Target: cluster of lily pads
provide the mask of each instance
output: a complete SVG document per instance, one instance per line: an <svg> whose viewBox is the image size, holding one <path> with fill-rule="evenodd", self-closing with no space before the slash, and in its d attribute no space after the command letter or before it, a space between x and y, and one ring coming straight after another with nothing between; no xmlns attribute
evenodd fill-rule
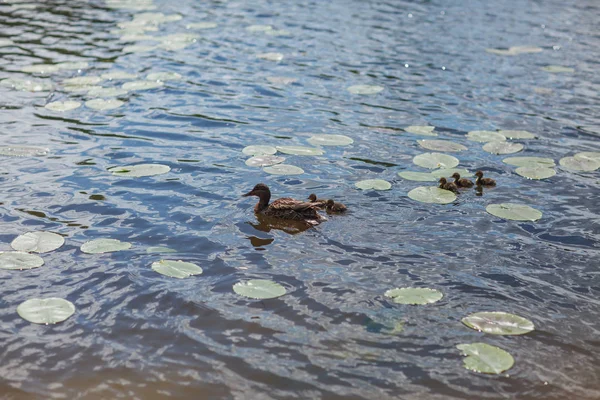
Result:
<svg viewBox="0 0 600 400"><path fill-rule="evenodd" d="M539 53L543 51L543 49L537 46L521 45L519 46L514 46L507 48L487 48L486 52L493 54L505 56L517 56L523 54ZM576 72L574 68L557 65L548 65L540 68L541 70L552 73L571 73Z"/></svg>

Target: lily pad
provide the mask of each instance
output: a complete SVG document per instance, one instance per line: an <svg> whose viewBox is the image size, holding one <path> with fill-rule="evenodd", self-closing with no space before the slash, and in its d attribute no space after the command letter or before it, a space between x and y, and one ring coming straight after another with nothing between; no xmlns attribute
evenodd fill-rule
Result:
<svg viewBox="0 0 600 400"><path fill-rule="evenodd" d="M89 63L87 62L81 61L79 62L63 62L56 64L57 67L62 70L81 70L89 67Z"/></svg>
<svg viewBox="0 0 600 400"><path fill-rule="evenodd" d="M404 171L398 173L399 176L407 180L416 181L420 181L425 182L430 181L434 182L438 179L431 174L432 173L426 172Z"/></svg>
<svg viewBox="0 0 600 400"><path fill-rule="evenodd" d="M567 67L554 65L550 65L546 66L541 68L541 69L547 72L554 73L571 73L576 72L574 68Z"/></svg>
<svg viewBox="0 0 600 400"><path fill-rule="evenodd" d="M501 130L497 133L503 134L502 135L509 139L536 139L535 135L527 131L521 130Z"/></svg>
<svg viewBox="0 0 600 400"><path fill-rule="evenodd" d="M260 155L249 158L245 163L249 166L258 167L263 167L272 166L278 164L280 164L285 161L285 158L283 157L272 155Z"/></svg>
<svg viewBox="0 0 600 400"><path fill-rule="evenodd" d="M598 161L600 161L600 152L581 152L574 155L575 158L590 159Z"/></svg>
<svg viewBox="0 0 600 400"><path fill-rule="evenodd" d="M486 207L486 211L494 216L509 220L524 221L534 221L539 220L542 216L542 212L529 206L521 204L509 203L502 203L498 204L491 204Z"/></svg>
<svg viewBox="0 0 600 400"><path fill-rule="evenodd" d="M124 83L121 87L126 90L146 90L158 88L165 86L163 82L150 81L146 80L147 81L133 81Z"/></svg>
<svg viewBox="0 0 600 400"><path fill-rule="evenodd" d="M486 52L499 55L514 56L521 54L532 53L537 53L543 51L543 49L539 47L535 46L514 46L507 49L486 48Z"/></svg>
<svg viewBox="0 0 600 400"><path fill-rule="evenodd" d="M276 154L277 150L275 147L266 145L249 145L251 146L246 146L242 151L243 154L254 156L263 155L271 155Z"/></svg>
<svg viewBox="0 0 600 400"><path fill-rule="evenodd" d="M112 71L114 72L109 72L101 75L101 79L102 78L106 80L124 80L135 79L139 76L138 75L125 72L121 71Z"/></svg>
<svg viewBox="0 0 600 400"><path fill-rule="evenodd" d="M83 244L80 248L82 252L89 254L96 254L114 252L124 250L131 248L131 243L127 242L122 242L116 239L96 239L87 242Z"/></svg>
<svg viewBox="0 0 600 400"><path fill-rule="evenodd" d="M443 298L443 293L435 289L425 288L416 288L406 287L404 288L397 288L386 291L384 295L393 299L394 303L402 304L421 305L433 303L438 301Z"/></svg>
<svg viewBox="0 0 600 400"><path fill-rule="evenodd" d="M325 154L323 150L319 148L308 147L304 146L277 146L276 149L280 152L287 154L296 155L313 156Z"/></svg>
<svg viewBox="0 0 600 400"><path fill-rule="evenodd" d="M284 56L283 54L275 52L269 52L267 53L261 53L256 55L257 58L272 61L278 62L282 60L283 60Z"/></svg>
<svg viewBox="0 0 600 400"><path fill-rule="evenodd" d="M155 73L151 73L147 75L146 79L152 81L161 81L178 80L182 79L182 75L179 74L174 72L157 72Z"/></svg>
<svg viewBox="0 0 600 400"><path fill-rule="evenodd" d="M275 175L296 175L303 174L304 170L301 168L296 166L285 164L278 164L276 165L268 166L262 169L264 172Z"/></svg>
<svg viewBox="0 0 600 400"><path fill-rule="evenodd" d="M125 102L115 99L103 99L99 98L97 99L89 100L85 102L86 107L97 110L108 110L115 109L123 105Z"/></svg>
<svg viewBox="0 0 600 400"><path fill-rule="evenodd" d="M414 189L408 192L408 197L414 200L425 203L446 204L453 202L457 199L456 195L451 191L432 186L422 186Z"/></svg>
<svg viewBox="0 0 600 400"><path fill-rule="evenodd" d="M467 147L460 144L449 141L443 140L418 140L419 145L424 148L431 150L437 151L456 152L467 150Z"/></svg>
<svg viewBox="0 0 600 400"><path fill-rule="evenodd" d="M542 167L551 168L555 166L554 160L550 158L538 157L509 157L502 160L504 163L515 166L522 167Z"/></svg>
<svg viewBox="0 0 600 400"><path fill-rule="evenodd" d="M451 178L451 176L455 173L459 173L463 179L464 178L472 177L473 175L472 173L465 169L459 168L441 168L443 169L438 169L431 172L431 175L435 177L436 181L443 177L447 178Z"/></svg>
<svg viewBox="0 0 600 400"><path fill-rule="evenodd" d="M251 26L247 26L245 29L250 32L264 32L266 31L271 30L274 28L270 25L249 25Z"/></svg>
<svg viewBox="0 0 600 400"><path fill-rule="evenodd" d="M43 253L55 250L61 247L65 241L62 236L51 232L39 231L35 231L33 232L28 232L15 238L11 243L11 246L14 250L26 252L30 252Z"/></svg>
<svg viewBox="0 0 600 400"><path fill-rule="evenodd" d="M483 149L488 152L492 154L510 154L518 152L523 150L524 146L519 143L502 142L496 141L492 141L494 142L489 142L483 145Z"/></svg>
<svg viewBox="0 0 600 400"><path fill-rule="evenodd" d="M490 131L472 131L467 133L467 138L470 140L480 142L506 141L506 137L498 132Z"/></svg>
<svg viewBox="0 0 600 400"><path fill-rule="evenodd" d="M456 157L440 153L425 153L418 155L413 158L413 163L417 165L425 168L432 169L445 168L443 169L453 168L458 165L459 161Z"/></svg>
<svg viewBox="0 0 600 400"><path fill-rule="evenodd" d="M233 285L234 292L243 296L255 299L270 299L282 296L286 293L286 289L281 285L275 282L269 280L255 279L239 282Z"/></svg>
<svg viewBox="0 0 600 400"><path fill-rule="evenodd" d="M97 97L101 98L116 97L126 95L129 91L121 88L109 87L100 87L98 88L93 88L88 91L87 94L88 97Z"/></svg>
<svg viewBox="0 0 600 400"><path fill-rule="evenodd" d="M4 252L0 252L0 269L18 270L31 269L41 267L44 263L43 259L36 255L18 251L8 251Z"/></svg>
<svg viewBox="0 0 600 400"><path fill-rule="evenodd" d="M94 85L67 85L63 86L62 90L69 93L87 93L92 90L98 90L102 88L102 86Z"/></svg>
<svg viewBox="0 0 600 400"><path fill-rule="evenodd" d="M33 65L25 66L21 68L21 72L32 73L47 74L58 71L59 67L55 65L51 64L35 64Z"/></svg>
<svg viewBox="0 0 600 400"><path fill-rule="evenodd" d="M600 168L600 160L593 159L589 158L579 157L564 157L559 160L559 164L563 167L568 170L586 172L595 170Z"/></svg>
<svg viewBox="0 0 600 400"><path fill-rule="evenodd" d="M153 247L148 247L146 250L147 253L176 253L177 251L173 249L167 247L159 246L151 246Z"/></svg>
<svg viewBox="0 0 600 400"><path fill-rule="evenodd" d="M108 169L114 175L124 176L131 177L142 177L153 176L168 173L171 169L169 166L161 164L138 164L136 165L122 166L112 167Z"/></svg>
<svg viewBox="0 0 600 400"><path fill-rule="evenodd" d="M514 364L514 358L506 351L495 346L489 345L485 343L472 343L468 344L460 344L456 346L466 357L463 361L465 368L476 372L492 374L499 374L511 368Z"/></svg>
<svg viewBox="0 0 600 400"><path fill-rule="evenodd" d="M347 88L348 92L353 93L351 94L365 95L369 95L376 94L384 90L384 87L375 85L355 85Z"/></svg>
<svg viewBox="0 0 600 400"><path fill-rule="evenodd" d="M203 269L194 263L186 262L179 260L178 261L172 260L159 260L161 261L154 262L151 267L155 271L166 276L173 277L182 279L194 275L198 275L203 273Z"/></svg>
<svg viewBox="0 0 600 400"><path fill-rule="evenodd" d="M405 128L404 127L404 131L409 133L426 136L438 136L438 134L434 131L435 127L433 126L409 126Z"/></svg>
<svg viewBox="0 0 600 400"><path fill-rule="evenodd" d="M70 111L79 108L81 105L81 103L76 101L66 101L64 102L58 101L54 102L52 102L45 105L44 108L45 108L52 111L63 112Z"/></svg>
<svg viewBox="0 0 600 400"><path fill-rule="evenodd" d="M495 311L497 312L479 312L471 314L461 320L462 323L471 328L486 333L498 335L519 335L528 333L534 330L534 324L529 320L514 314Z"/></svg>
<svg viewBox="0 0 600 400"><path fill-rule="evenodd" d="M366 179L368 180L363 180L355 183L355 185L358 189L367 190L373 189L374 190L387 190L391 189L392 184L387 181L380 179Z"/></svg>
<svg viewBox="0 0 600 400"><path fill-rule="evenodd" d="M45 148L29 146L10 145L12 146L0 146L0 156L26 157L37 156L43 156L48 154L49 150Z"/></svg>
<svg viewBox="0 0 600 400"><path fill-rule="evenodd" d="M529 179L533 179L537 180L546 179L556 175L556 171L552 168L545 167L539 166L535 166L531 167L519 167L514 171L521 176L525 177Z"/></svg>
<svg viewBox="0 0 600 400"><path fill-rule="evenodd" d="M122 53L141 53L151 51L157 48L157 46L151 45L128 45L130 46L126 46L122 49Z"/></svg>
<svg viewBox="0 0 600 400"><path fill-rule="evenodd" d="M42 324L53 324L64 321L74 314L75 310L75 306L70 301L60 298L34 298L25 301L17 307L17 312L21 318L33 323Z"/></svg>
<svg viewBox="0 0 600 400"><path fill-rule="evenodd" d="M0 86L7 87L20 91L39 92L43 92L53 90L54 86L51 81L45 80L34 80L26 79L8 78L0 81Z"/></svg>
<svg viewBox="0 0 600 400"><path fill-rule="evenodd" d="M82 85L95 85L103 81L104 79L98 76L80 76L78 77L71 78L69 79L65 79L63 82L64 85L73 85L77 86Z"/></svg>
<svg viewBox="0 0 600 400"><path fill-rule="evenodd" d="M212 22L201 22L197 23L193 23L186 25L186 29L199 30L216 28L219 24Z"/></svg>
<svg viewBox="0 0 600 400"><path fill-rule="evenodd" d="M352 144L354 142L352 138L344 135L328 134L320 134L318 135L314 135L308 139L309 143L316 146L343 146Z"/></svg>

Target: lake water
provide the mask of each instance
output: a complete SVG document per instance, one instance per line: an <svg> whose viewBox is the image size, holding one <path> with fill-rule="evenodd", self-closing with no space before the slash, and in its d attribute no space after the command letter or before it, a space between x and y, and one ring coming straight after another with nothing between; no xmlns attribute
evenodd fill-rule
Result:
<svg viewBox="0 0 600 400"><path fill-rule="evenodd" d="M53 1L30 3L6 1L0 4L0 146L35 146L48 149L47 156L1 157L1 251L9 251L11 241L24 232L46 230L65 236L65 246L41 255L46 265L32 270L0 270L0 398L5 399L161 399L165 398L248 399L600 399L600 172L572 172L557 165L555 177L528 181L501 160L508 156L490 154L465 136L470 130L528 130L539 138L515 141L526 147L514 156L542 156L558 160L582 151L600 151L599 3L595 0L563 1L313 1ZM430 138L403 131L410 125L433 125L439 137L467 146L469 150L453 154L468 171L482 170L499 182L497 188L463 191L451 205L422 204L407 197L409 190L432 183L404 180L398 171L428 171L411 163L414 156L426 152L416 141ZM275 197L306 198L310 192L345 203L350 211L302 233L291 234L277 226L258 223L252 209L256 199L240 197L260 181L269 185ZM99 75L122 71L144 79L149 73L166 72L182 75L155 89L130 91L117 96L124 104L112 110L97 111L85 105L62 113L43 108L52 101L89 101L88 88L64 84L67 78ZM326 146L321 156L284 155L287 163L304 169L301 175L272 175L246 164L242 148L252 144L311 146L307 140L314 134L341 134L355 140L349 146ZM457 343L484 342L504 349L515 357L515 366L501 375L486 375L466 370ZM496 336L469 329L459 321L476 311L506 311L532 320L536 330L523 336ZM53 326L32 324L20 318L15 307L34 297L63 297L76 305L75 315ZM434 305L414 306L395 304L383 295L389 288L414 286L439 289L445 297ZM231 291L236 282L257 278L277 281L288 290L283 297L261 301L247 299ZM505 220L486 213L486 205L507 202L525 203L544 213L536 223ZM149 266L162 258L190 261L205 269L201 275L180 280L155 273ZM167 174L138 178L112 175L107 168L155 162L172 168ZM97 237L132 242L132 249L108 254L82 254L80 245ZM27 65L85 61L88 67L39 73L21 72ZM486 49L537 45L544 51L511 56L488 53ZM357 190L356 181L381 178L393 184L389 191ZM350 94L348 86L377 85L385 90L371 95ZM104 80L94 86L119 87L130 79ZM18 90L21 80L32 80L40 91ZM541 68L551 65L573 68L572 72L552 73ZM166 246L177 253L161 254L146 251L151 246ZM256 56L265 53L282 53L278 62ZM142 14L163 12L162 24Z"/></svg>

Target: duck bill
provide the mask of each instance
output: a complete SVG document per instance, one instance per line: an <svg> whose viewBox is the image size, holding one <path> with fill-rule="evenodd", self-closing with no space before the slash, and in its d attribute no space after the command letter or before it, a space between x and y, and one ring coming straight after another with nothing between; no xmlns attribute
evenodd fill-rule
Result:
<svg viewBox="0 0 600 400"><path fill-rule="evenodd" d="M248 197L254 195L253 190L249 192L242 195L242 197Z"/></svg>

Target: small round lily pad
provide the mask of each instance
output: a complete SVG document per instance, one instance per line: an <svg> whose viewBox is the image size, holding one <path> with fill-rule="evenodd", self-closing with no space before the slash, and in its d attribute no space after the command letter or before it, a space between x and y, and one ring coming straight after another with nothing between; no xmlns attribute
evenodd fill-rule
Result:
<svg viewBox="0 0 600 400"><path fill-rule="evenodd" d="M43 156L48 154L49 150L45 148L29 146L12 145L10 146L0 146L0 156L24 157L39 156Z"/></svg>
<svg viewBox="0 0 600 400"><path fill-rule="evenodd" d="M144 177L157 175L164 174L169 172L171 168L169 166L161 164L136 164L138 165L120 166L114 167L107 169L114 175L130 177Z"/></svg>
<svg viewBox="0 0 600 400"><path fill-rule="evenodd" d="M435 151L450 152L458 152L466 150L468 148L460 144L445 140L418 140L419 145L424 148Z"/></svg>
<svg viewBox="0 0 600 400"><path fill-rule="evenodd" d="M386 291L384 295L393 299L394 303L403 304L420 305L433 303L438 301L443 298L443 293L435 289L425 288L416 288L406 287L404 288L397 288Z"/></svg>
<svg viewBox="0 0 600 400"><path fill-rule="evenodd" d="M456 200L456 195L451 191L431 186L422 186L414 189L408 192L408 197L414 200L425 203L446 204L450 203Z"/></svg>
<svg viewBox="0 0 600 400"><path fill-rule="evenodd" d="M182 75L179 74L174 72L157 72L155 73L151 73L147 75L146 79L152 81L161 81L178 80L182 79Z"/></svg>
<svg viewBox="0 0 600 400"><path fill-rule="evenodd" d="M34 80L28 79L8 78L0 81L0 86L7 87L20 91L39 92L43 92L52 90L55 86L48 80Z"/></svg>
<svg viewBox="0 0 600 400"><path fill-rule="evenodd" d="M19 251L7 251L3 252L0 252L0 269L18 270L31 269L41 267L44 263L43 259L37 255Z"/></svg>
<svg viewBox="0 0 600 400"><path fill-rule="evenodd" d="M301 168L296 166L285 164L277 164L273 165L262 168L264 172L274 175L296 175L303 174L304 170Z"/></svg>
<svg viewBox="0 0 600 400"><path fill-rule="evenodd" d="M215 28L219 25L218 24L213 22L200 22L196 23L193 23L186 25L186 29L198 30L207 29L211 29Z"/></svg>
<svg viewBox="0 0 600 400"><path fill-rule="evenodd" d="M348 92L353 93L351 94L365 95L369 95L376 94L384 90L384 88L380 86L374 85L355 85L347 88Z"/></svg>
<svg viewBox="0 0 600 400"><path fill-rule="evenodd" d="M503 142L497 141L492 141L494 142L489 142L483 145L483 150L484 150L492 154L510 154L515 153L521 151L524 147L522 144L518 143Z"/></svg>
<svg viewBox="0 0 600 400"><path fill-rule="evenodd" d="M501 335L519 335L528 333L534 330L534 324L529 320L514 314L496 311L494 312L479 312L471 314L460 321L470 328L490 334Z"/></svg>
<svg viewBox="0 0 600 400"><path fill-rule="evenodd" d="M502 160L504 163L515 166L522 167L544 167L551 168L555 166L554 160L550 158L538 157L509 157Z"/></svg>
<svg viewBox="0 0 600 400"><path fill-rule="evenodd" d="M81 70L89 67L89 62L80 61L78 62L63 62L56 64L57 67L62 70Z"/></svg>
<svg viewBox="0 0 600 400"><path fill-rule="evenodd" d="M115 109L123 105L125 102L115 99L105 99L99 98L97 99L89 100L85 102L86 107L96 110L110 110Z"/></svg>
<svg viewBox="0 0 600 400"><path fill-rule="evenodd" d="M242 148L242 153L248 155L252 156L269 155L274 155L277 151L276 147L265 145L249 145L251 146L246 146L243 150Z"/></svg>
<svg viewBox="0 0 600 400"><path fill-rule="evenodd" d="M323 150L319 148L308 147L304 146L277 146L276 149L280 152L285 153L283 154L300 155L311 156L324 154Z"/></svg>
<svg viewBox="0 0 600 400"><path fill-rule="evenodd" d="M523 221L534 221L539 220L542 216L542 212L529 206L521 204L509 203L502 203L498 204L491 204L486 207L487 212L497 217L510 220Z"/></svg>
<svg viewBox="0 0 600 400"><path fill-rule="evenodd" d="M554 73L571 73L575 72L575 69L570 67L559 66L555 65L550 65L540 68L543 70L547 72Z"/></svg>
<svg viewBox="0 0 600 400"><path fill-rule="evenodd" d="M55 250L61 247L65 241L63 236L51 232L39 231L34 231L32 232L28 232L17 237L11 242L11 246L14 250L26 252L30 252L43 253Z"/></svg>
<svg viewBox="0 0 600 400"><path fill-rule="evenodd" d="M453 168L458 165L459 161L456 157L440 153L424 153L418 155L413 158L413 163L419 166L430 169L446 168Z"/></svg>
<svg viewBox="0 0 600 400"><path fill-rule="evenodd" d="M600 168L600 160L592 159L593 158L576 157L564 157L559 160L559 164L563 167L568 170L586 172L593 171Z"/></svg>
<svg viewBox="0 0 600 400"><path fill-rule="evenodd" d="M154 262L151 267L153 270L163 275L182 279L194 275L198 275L203 273L203 269L194 263L186 262L179 260L178 261L172 260L159 260L161 261Z"/></svg>
<svg viewBox="0 0 600 400"><path fill-rule="evenodd" d="M249 166L258 167L264 167L279 164L285 161L285 158L283 157L272 155L261 155L255 156L250 158L246 160L245 164Z"/></svg>
<svg viewBox="0 0 600 400"><path fill-rule="evenodd" d="M497 133L503 134L502 135L509 139L532 139L536 138L535 135L527 131L523 130L501 130Z"/></svg>
<svg viewBox="0 0 600 400"><path fill-rule="evenodd" d="M266 53L261 53L256 55L257 58L266 60L271 61L279 62L279 61L283 60L284 56L283 54L275 52L270 52Z"/></svg>
<svg viewBox="0 0 600 400"><path fill-rule="evenodd" d="M239 282L233 285L234 292L243 296L255 299L270 299L282 296L286 293L286 289L281 285L275 282L269 280L255 279Z"/></svg>
<svg viewBox="0 0 600 400"><path fill-rule="evenodd" d="M470 140L480 142L506 141L506 137L500 133L492 131L469 131L466 137Z"/></svg>
<svg viewBox="0 0 600 400"><path fill-rule="evenodd" d="M146 80L144 81L133 81L124 83L121 87L126 90L132 90L130 91L139 90L146 90L158 88L164 86L163 82L152 81Z"/></svg>
<svg viewBox="0 0 600 400"><path fill-rule="evenodd" d="M425 136L438 136L438 134L434 131L435 127L433 126L409 126L405 128L404 127L404 131L410 133Z"/></svg>
<svg viewBox="0 0 600 400"><path fill-rule="evenodd" d="M88 97L97 97L101 98L116 97L126 95L129 91L121 88L109 87L100 87L98 88L93 88L88 91L87 94Z"/></svg>
<svg viewBox="0 0 600 400"><path fill-rule="evenodd" d="M355 185L358 189L367 190L373 189L374 190L388 190L391 188L391 184L387 181L380 179L366 179L368 180L363 180L355 183Z"/></svg>
<svg viewBox="0 0 600 400"><path fill-rule="evenodd" d="M72 78L68 79L65 79L63 82L64 85L94 85L99 83L103 81L103 78L102 78L98 76L81 76Z"/></svg>
<svg viewBox="0 0 600 400"><path fill-rule="evenodd" d="M58 71L59 67L55 65L49 64L35 64L33 65L25 66L21 68L21 72L32 73L47 74Z"/></svg>
<svg viewBox="0 0 600 400"><path fill-rule="evenodd" d="M514 358L506 351L495 346L478 342L480 343L460 344L456 346L466 357L463 361L465 368L480 373L495 374L499 374L511 368L514 364Z"/></svg>
<svg viewBox="0 0 600 400"><path fill-rule="evenodd" d="M44 108L45 108L52 111L63 112L70 111L79 108L81 105L81 103L76 101L65 101L63 102L59 101L55 101L57 102L52 102L45 105Z"/></svg>
<svg viewBox="0 0 600 400"><path fill-rule="evenodd" d="M531 167L519 167L514 171L519 175L529 179L540 180L549 178L556 175L556 171L552 168L537 166Z"/></svg>
<svg viewBox="0 0 600 400"><path fill-rule="evenodd" d="M352 138L344 135L330 134L321 134L319 135L314 135L308 139L309 143L316 146L344 146L352 144L354 142Z"/></svg>
<svg viewBox="0 0 600 400"><path fill-rule="evenodd" d="M433 182L437 181L437 178L430 173L428 172L403 171L398 173L399 176L407 180L415 181L430 182L434 181Z"/></svg>
<svg viewBox="0 0 600 400"><path fill-rule="evenodd" d="M122 242L116 239L96 239L87 242L83 244L80 248L82 252L89 254L96 254L114 252L124 250L131 248L131 243L127 242Z"/></svg>
<svg viewBox="0 0 600 400"><path fill-rule="evenodd" d="M21 318L33 323L42 324L53 324L64 321L74 314L75 310L75 306L68 300L60 298L54 298L35 298L27 300L20 304L17 308L17 312Z"/></svg>

